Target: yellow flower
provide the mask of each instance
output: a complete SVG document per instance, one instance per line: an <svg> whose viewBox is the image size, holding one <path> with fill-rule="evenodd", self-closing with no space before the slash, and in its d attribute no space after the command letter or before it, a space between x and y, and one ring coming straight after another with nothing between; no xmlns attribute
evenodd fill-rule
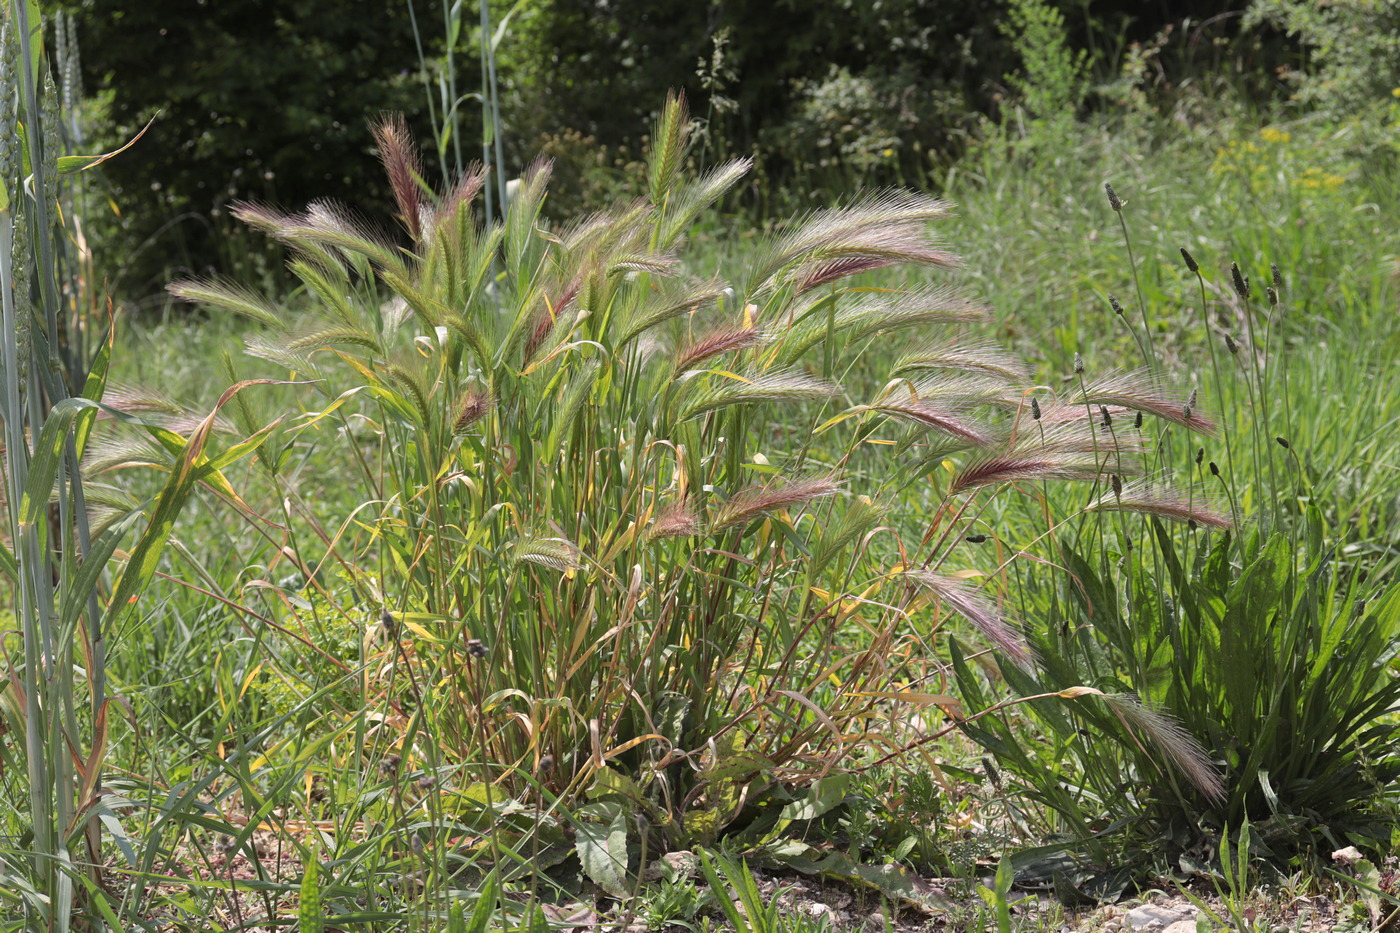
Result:
<svg viewBox="0 0 1400 933"><path fill-rule="evenodd" d="M1291 133L1273 127L1265 127L1260 130L1260 136L1267 142L1277 144L1285 144L1291 141Z"/></svg>
<svg viewBox="0 0 1400 933"><path fill-rule="evenodd" d="M884 149L882 154L886 158L891 158L894 154L894 150L888 147Z"/></svg>
<svg viewBox="0 0 1400 933"><path fill-rule="evenodd" d="M1393 89L1391 93L1394 98L1400 98L1400 87L1398 87Z"/></svg>

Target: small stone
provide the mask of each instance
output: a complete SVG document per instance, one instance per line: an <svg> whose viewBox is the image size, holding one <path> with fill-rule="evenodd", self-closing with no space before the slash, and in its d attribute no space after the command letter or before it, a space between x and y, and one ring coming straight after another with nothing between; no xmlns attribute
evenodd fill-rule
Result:
<svg viewBox="0 0 1400 933"><path fill-rule="evenodd" d="M1191 919L1191 915L1180 911L1149 904L1134 908L1126 913L1125 918L1128 928L1135 930L1152 931L1162 930L1177 922Z"/></svg>
<svg viewBox="0 0 1400 933"><path fill-rule="evenodd" d="M1197 933L1197 926L1195 920L1179 920L1165 927L1162 933Z"/></svg>
<svg viewBox="0 0 1400 933"><path fill-rule="evenodd" d="M1363 857L1362 853L1354 846L1350 846L1337 850L1331 853L1331 858L1336 862L1345 866L1350 866L1361 860Z"/></svg>

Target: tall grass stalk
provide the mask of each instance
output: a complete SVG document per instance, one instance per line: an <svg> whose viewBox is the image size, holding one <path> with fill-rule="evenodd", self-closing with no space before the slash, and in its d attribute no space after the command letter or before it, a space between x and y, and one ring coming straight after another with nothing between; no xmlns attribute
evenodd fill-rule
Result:
<svg viewBox="0 0 1400 933"><path fill-rule="evenodd" d="M6 878L6 887L20 892L25 918L36 927L66 932L75 922L75 905L92 906L83 922L92 925L111 913L102 879L102 818L117 825L102 780L111 724L118 710L106 688L106 634L115 619L123 618L152 576L173 522L197 481L231 490L219 470L257 448L266 434L204 457L217 409L243 387L234 387L187 438L109 407L110 417L147 431L169 461L169 478L157 499L121 513L94 537L82 465L106 385L112 341L83 339L93 322L84 312L96 305L81 257L70 255L78 241L73 209L59 211L67 175L100 159L64 153L59 103L34 6L22 2L4 4L0 119L6 124L0 168L0 345L7 546L0 545L0 569L8 579L22 638L22 662L7 657L3 710L13 730L24 737L27 794L25 876ZM105 610L99 604L104 572L122 539L146 515L146 526L115 580ZM72 92L73 69L66 60L57 61ZM64 54L75 54L71 35L65 35Z"/></svg>

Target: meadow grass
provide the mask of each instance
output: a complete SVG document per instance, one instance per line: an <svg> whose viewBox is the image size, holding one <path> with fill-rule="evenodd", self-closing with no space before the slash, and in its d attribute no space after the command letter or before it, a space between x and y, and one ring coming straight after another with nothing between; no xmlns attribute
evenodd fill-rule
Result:
<svg viewBox="0 0 1400 933"><path fill-rule="evenodd" d="M191 503L141 599L110 631L110 689L131 703L140 732L112 727L108 785L134 848L112 856L109 910L135 925L245 923L307 903L368 929L540 926L539 903L579 898L584 877L625 903L651 854L717 844L810 866L826 854L789 845L785 833L849 838L852 861L921 858L927 867L980 799L958 783L997 775L947 719L1011 698L969 731L1025 755L1015 786L998 785L999 831L1024 846L1057 832L1097 831L1117 806L1138 817L1177 790L1176 814L1211 808L1208 776L1195 791L1159 750L1187 740L1152 708L1097 692L1153 697L1150 661L1126 649L1091 681L1072 663L1019 674L1016 617L1039 650L1049 652L1074 590L1056 569L1073 551L1105 586L1133 542L1137 589L1216 560L1236 572L1255 557L1250 528L1286 533L1278 567L1332 553L1343 622L1360 597L1390 580L1396 554L1395 400L1384 367L1396 350L1394 176L1367 163L1335 164L1322 128L1186 112L1177 134L1090 130L1047 153L989 141L944 180L957 217L939 221L947 251L901 220L935 214L928 201L860 205L814 217L774 240L693 238L681 266L722 320L670 330L642 350L634 326L701 300L655 306L650 290L696 215L675 219L682 183L683 119L659 126L650 210L602 217L563 242L533 235L531 190L499 233L458 220L464 205L398 189L414 248L408 262L332 212L245 215L301 250L302 289L273 302L204 283L182 289L257 319L257 326L179 314L122 326L112 375L126 409L182 432L244 373L243 343L300 383L231 398L217 424L250 437L279 417L256 458L224 469L237 501L210 491ZM960 280L991 309L990 326L957 323L962 342L908 340L897 317L959 317L966 305L926 290L918 308L863 300L909 286L880 266L892 260L940 261L961 254ZM865 773L937 774L922 796L947 798L902 828L859 829L855 815ZM131 463L165 464L141 434L116 427L94 441L93 475L113 478L109 507L159 493L165 478L126 482ZM1221 431L1200 441L1148 427L1141 451L1129 451L1138 409L1192 423L1191 392ZM1126 500L1160 517L1229 520L1236 552L1120 512ZM1047 449L1029 404L1089 426L1094 440ZM1186 478L1183 500L1110 480L1135 453L1153 479ZM606 315L565 317L576 271ZM946 368L1003 373L989 385L929 379ZM669 468L652 461L658 438L689 452ZM381 146L409 169L409 146L387 130ZM1125 780L1145 781L1151 795L1108 800ZM740 868L716 861L737 892L753 894ZM1213 754L1208 727L1168 707ZM1273 262L1284 280L1275 306L1264 294ZM1352 664L1371 677L1388 641ZM837 295L821 279L850 274L857 288ZM1232 280L1231 262L1254 280L1248 299ZM1020 705L1022 694L1094 689ZM1320 708L1318 732L1350 737ZM612 253L591 254L589 237L611 238ZM588 281L599 254L618 268ZM1099 857L1122 858L1111 841L1094 840ZM733 296L707 280L726 269ZM407 300L386 305L376 280ZM693 553L679 542L714 534Z"/></svg>

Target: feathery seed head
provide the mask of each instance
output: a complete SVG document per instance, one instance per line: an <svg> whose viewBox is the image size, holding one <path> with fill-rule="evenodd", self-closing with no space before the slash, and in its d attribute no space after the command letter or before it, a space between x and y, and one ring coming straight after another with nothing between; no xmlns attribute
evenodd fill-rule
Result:
<svg viewBox="0 0 1400 933"><path fill-rule="evenodd" d="M1183 402L1181 397L1164 391L1143 371L1111 374L1084 387L1075 400L1081 405L1113 405L1154 415L1164 420L1210 436L1216 429L1214 422L1196 412L1193 405Z"/></svg>
<svg viewBox="0 0 1400 933"><path fill-rule="evenodd" d="M834 382L791 370L777 370L732 378L724 377L722 381L711 381L699 387L694 394L681 408L680 420L688 420L713 411L733 405L764 401L800 400L828 398L839 394L840 388Z"/></svg>
<svg viewBox="0 0 1400 933"><path fill-rule="evenodd" d="M1084 361L1079 351L1074 353L1073 369L1076 374L1080 374L1084 372Z"/></svg>
<svg viewBox="0 0 1400 933"><path fill-rule="evenodd" d="M910 570L905 573L911 580L930 591L937 599L944 609L952 611L969 622L985 637L1020 666L1028 666L1033 660L1032 655L1018 632L1005 619L994 603L982 592L962 579L926 570Z"/></svg>
<svg viewBox="0 0 1400 933"><path fill-rule="evenodd" d="M675 367L677 373L683 372L700 363L717 355L747 348L763 341L765 335L757 326L750 325L738 327L726 327L712 331L681 350L677 356Z"/></svg>
<svg viewBox="0 0 1400 933"><path fill-rule="evenodd" d="M401 114L387 115L373 125L372 131L380 151L380 156L403 221L412 236L417 239L420 233L420 214L422 207L420 183L422 173L418 151L407 128L407 124Z"/></svg>
<svg viewBox="0 0 1400 933"><path fill-rule="evenodd" d="M796 294L802 294L818 287L849 276L890 266L897 260L892 258L876 256L846 256L829 260L824 263L811 267L799 281L796 287Z"/></svg>
<svg viewBox="0 0 1400 933"><path fill-rule="evenodd" d="M1077 480L1088 481L1098 479L1102 472L1101 465L1092 453L1059 450L1052 447L1042 447L987 456L966 465L954 478L949 487L950 495L973 489L1029 480Z"/></svg>
<svg viewBox="0 0 1400 933"><path fill-rule="evenodd" d="M1125 694L1111 694L1101 697L1126 727L1139 731L1166 756L1169 765L1176 768L1206 797L1217 804L1225 799L1224 784L1216 768L1200 745L1176 720L1166 713L1148 706L1137 697Z"/></svg>
<svg viewBox="0 0 1400 933"><path fill-rule="evenodd" d="M459 399L455 407L455 415L453 423L454 433L462 433L486 416L494 406L494 400L487 394L473 390L467 390Z"/></svg>
<svg viewBox="0 0 1400 933"><path fill-rule="evenodd" d="M650 540L673 537L690 537L700 532L700 522L698 516L691 510L686 502L680 501L667 506L655 517L647 533Z"/></svg>
<svg viewBox="0 0 1400 933"><path fill-rule="evenodd" d="M717 532L748 525L753 520L777 510L803 504L817 499L834 495L839 489L839 482L832 476L823 476L785 483L773 483L752 487L739 491L717 511L711 524L712 529Z"/></svg>
<svg viewBox="0 0 1400 933"><path fill-rule="evenodd" d="M1214 499L1199 492L1189 496L1141 481L1125 485L1120 482L1114 484L1113 496L1102 496L1086 507L1086 511L1127 511L1183 523L1194 522L1199 526L1218 531L1228 530L1233 524Z"/></svg>
<svg viewBox="0 0 1400 933"><path fill-rule="evenodd" d="M897 376L912 371L950 370L990 375L1012 382L1022 381L1028 377L1027 367L1020 358L993 343L984 341L944 341L924 345L898 360L891 373Z"/></svg>
<svg viewBox="0 0 1400 933"><path fill-rule="evenodd" d="M520 561L531 562L563 572L571 571L580 567L582 554L579 548L569 540L561 536L542 538L529 536L521 539L515 544L515 558Z"/></svg>

